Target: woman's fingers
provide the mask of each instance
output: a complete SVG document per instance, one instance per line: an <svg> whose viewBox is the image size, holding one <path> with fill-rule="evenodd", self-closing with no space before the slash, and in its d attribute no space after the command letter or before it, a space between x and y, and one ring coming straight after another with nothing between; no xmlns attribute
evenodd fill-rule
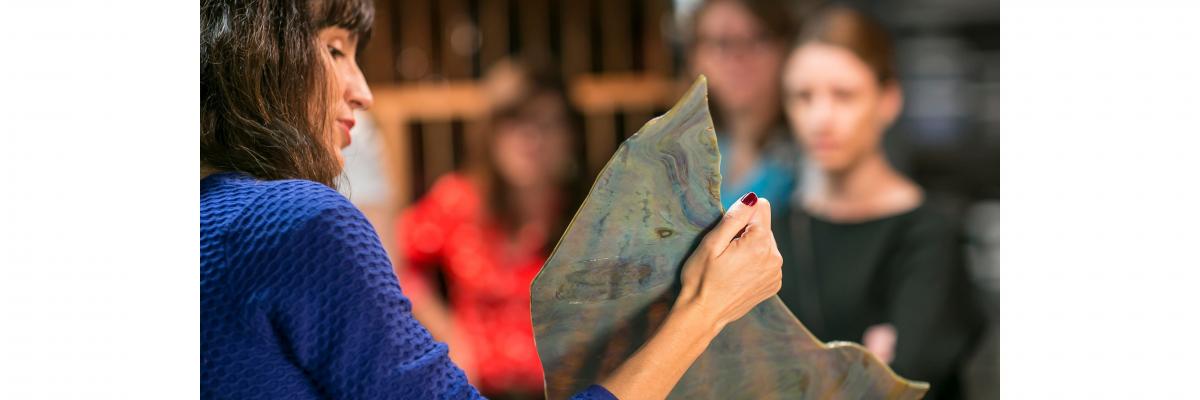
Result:
<svg viewBox="0 0 1200 400"><path fill-rule="evenodd" d="M768 231L771 231L772 227L771 214L771 205L769 200L765 198L759 198L755 207L758 209L753 222L758 224Z"/></svg>
<svg viewBox="0 0 1200 400"><path fill-rule="evenodd" d="M731 247L736 246L741 251L749 251L748 255L751 255L756 260L770 251L770 242L771 232L758 223L752 222L747 228L745 233L742 234L741 238L731 245Z"/></svg>
<svg viewBox="0 0 1200 400"><path fill-rule="evenodd" d="M755 206L755 212L748 223L738 237L737 246L750 246L760 252L760 253L770 248L774 248L774 238L771 229L771 215L770 204L767 199L760 198Z"/></svg>
<svg viewBox="0 0 1200 400"><path fill-rule="evenodd" d="M759 242L773 242L774 240L771 228L771 212L769 200L763 198L759 198L755 207L755 212L748 223L735 238L746 239L738 241L744 242L748 241ZM755 231L755 235L747 235L751 231Z"/></svg>
<svg viewBox="0 0 1200 400"><path fill-rule="evenodd" d="M704 246L714 251L714 254L720 254L743 228L747 226L758 212L757 208L758 197L752 192L743 196L739 201L734 203L727 211L720 222L703 238Z"/></svg>
<svg viewBox="0 0 1200 400"><path fill-rule="evenodd" d="M765 297L776 294L781 286L782 270L782 258L778 250L771 227L770 202L761 198L755 208L759 208L747 227L746 232L730 247L736 247L741 254L743 262L748 262L745 266L757 269L769 277L766 282L770 282L770 294Z"/></svg>

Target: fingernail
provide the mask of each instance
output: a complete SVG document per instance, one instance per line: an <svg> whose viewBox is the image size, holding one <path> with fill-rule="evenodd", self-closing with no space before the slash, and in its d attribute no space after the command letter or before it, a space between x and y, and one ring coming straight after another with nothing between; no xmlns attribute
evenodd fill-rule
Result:
<svg viewBox="0 0 1200 400"><path fill-rule="evenodd" d="M758 199L757 195L753 192L750 192L742 197L740 200L742 203L748 206L754 206Z"/></svg>

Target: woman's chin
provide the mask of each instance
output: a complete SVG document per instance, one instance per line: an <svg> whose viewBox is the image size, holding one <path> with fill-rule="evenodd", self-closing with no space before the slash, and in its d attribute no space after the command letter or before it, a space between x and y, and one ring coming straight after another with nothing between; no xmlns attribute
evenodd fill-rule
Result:
<svg viewBox="0 0 1200 400"><path fill-rule="evenodd" d="M831 155L814 155L813 160L818 168L823 171L830 172L837 172L845 169L847 163L842 158Z"/></svg>

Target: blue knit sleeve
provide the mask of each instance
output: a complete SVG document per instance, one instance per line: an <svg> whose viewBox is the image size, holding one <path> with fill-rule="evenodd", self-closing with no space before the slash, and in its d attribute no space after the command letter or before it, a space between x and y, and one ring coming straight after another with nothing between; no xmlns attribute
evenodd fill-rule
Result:
<svg viewBox="0 0 1200 400"><path fill-rule="evenodd" d="M614 395L602 386L594 384L590 386L583 391L573 396L571 400L618 400Z"/></svg>
<svg viewBox="0 0 1200 400"><path fill-rule="evenodd" d="M433 340L428 331L413 318L411 304L401 291L389 260L372 226L356 208L335 192L329 191L323 201L317 200L317 210L281 241L277 261L288 277L280 282L270 322L295 361L326 396L342 399L358 398L383 399L474 399L483 397L467 381L463 372L449 359L446 345ZM572 397L577 400L615 400L612 394L599 385L594 385Z"/></svg>
<svg viewBox="0 0 1200 400"><path fill-rule="evenodd" d="M445 344L434 341L428 333L412 316L410 302L401 292L387 257L372 226L349 202L330 190L325 198L315 201L317 210L282 240L277 259L289 278L281 279L270 322L293 359L325 396L342 399L446 399L479 398L479 394L467 382L464 373L449 360Z"/></svg>

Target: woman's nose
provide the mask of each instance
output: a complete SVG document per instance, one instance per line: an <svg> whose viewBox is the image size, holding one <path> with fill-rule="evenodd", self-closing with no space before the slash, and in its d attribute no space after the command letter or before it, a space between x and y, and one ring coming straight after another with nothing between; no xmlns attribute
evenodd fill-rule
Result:
<svg viewBox="0 0 1200 400"><path fill-rule="evenodd" d="M345 92L346 99L354 109L368 109L373 103L373 97L364 77L359 68L354 67L347 80L346 93Z"/></svg>
<svg viewBox="0 0 1200 400"><path fill-rule="evenodd" d="M807 120L806 123L815 129L822 128L827 125L831 117L833 104L822 96L817 96L814 100L809 111L805 116Z"/></svg>

